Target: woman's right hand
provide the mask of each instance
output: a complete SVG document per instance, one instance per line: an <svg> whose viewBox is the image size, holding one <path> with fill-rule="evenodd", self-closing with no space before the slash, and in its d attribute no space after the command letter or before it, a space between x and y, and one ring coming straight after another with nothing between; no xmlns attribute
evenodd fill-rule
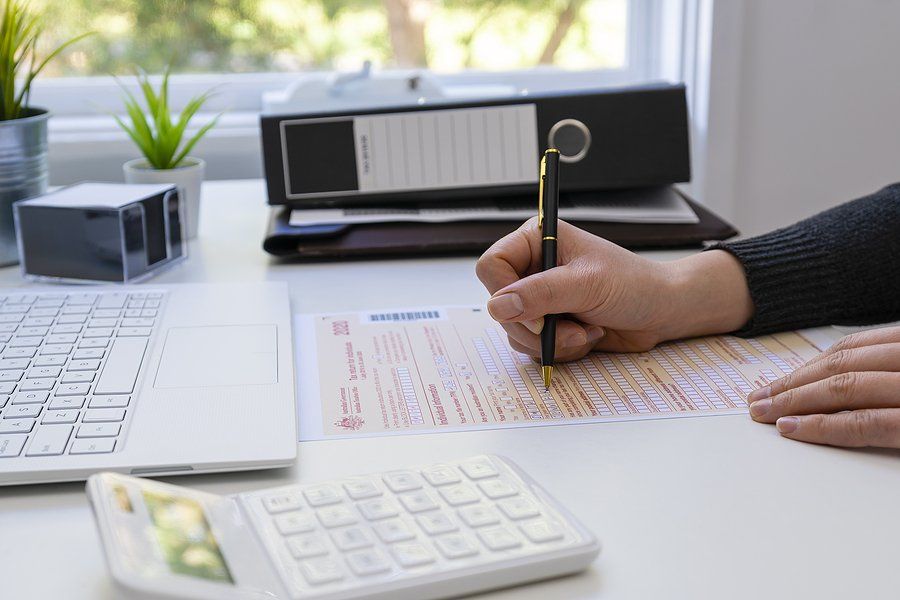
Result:
<svg viewBox="0 0 900 600"><path fill-rule="evenodd" d="M751 318L753 309L742 266L727 252L719 250L704 252L675 262L656 262L641 257L614 244L561 221L558 228L558 267L541 273L541 234L535 217L493 245L478 261L475 272L491 294L488 309L492 317L502 324L514 349L533 356L540 356L540 332L545 314L561 314L557 329L557 360L564 361L580 358L592 350L621 351L644 351L665 340L732 331L740 328Z"/></svg>

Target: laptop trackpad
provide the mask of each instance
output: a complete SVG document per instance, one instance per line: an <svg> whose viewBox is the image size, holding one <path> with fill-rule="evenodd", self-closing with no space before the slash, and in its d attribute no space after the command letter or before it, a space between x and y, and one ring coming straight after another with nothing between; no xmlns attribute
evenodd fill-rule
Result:
<svg viewBox="0 0 900 600"><path fill-rule="evenodd" d="M277 382L277 330L275 325L249 325L244 326L175 327L168 330L162 356L154 384L156 388L177 388L272 384Z"/></svg>

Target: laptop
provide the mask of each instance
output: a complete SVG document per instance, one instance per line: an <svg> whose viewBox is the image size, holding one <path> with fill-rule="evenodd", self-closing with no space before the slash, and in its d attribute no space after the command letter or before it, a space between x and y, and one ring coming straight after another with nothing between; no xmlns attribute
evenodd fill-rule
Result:
<svg viewBox="0 0 900 600"><path fill-rule="evenodd" d="M297 442L291 319L287 286L270 283L51 288L21 288L0 290L0 485L82 480L99 470L150 476L267 468L290 464L296 457Z"/></svg>

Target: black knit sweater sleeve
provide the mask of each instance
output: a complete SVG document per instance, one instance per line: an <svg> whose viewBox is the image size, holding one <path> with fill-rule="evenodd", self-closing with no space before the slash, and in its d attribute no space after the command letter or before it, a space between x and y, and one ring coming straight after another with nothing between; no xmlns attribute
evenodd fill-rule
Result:
<svg viewBox="0 0 900 600"><path fill-rule="evenodd" d="M844 204L782 229L750 239L716 244L710 249L723 249L735 256L743 264L755 309L754 318L737 334L749 336L784 330L834 324L859 325L889 322L900 319L900 184L894 184L868 196Z"/></svg>

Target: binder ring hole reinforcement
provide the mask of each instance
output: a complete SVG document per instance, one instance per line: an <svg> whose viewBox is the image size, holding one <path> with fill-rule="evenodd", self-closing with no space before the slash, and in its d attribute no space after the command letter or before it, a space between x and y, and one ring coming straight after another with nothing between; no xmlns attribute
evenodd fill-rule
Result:
<svg viewBox="0 0 900 600"><path fill-rule="evenodd" d="M591 133L587 126L582 122L576 119L564 119L555 123L551 128L548 135L548 145L552 148L557 148L560 152L560 161L567 163L575 163L581 161L586 155L591 145Z"/></svg>

